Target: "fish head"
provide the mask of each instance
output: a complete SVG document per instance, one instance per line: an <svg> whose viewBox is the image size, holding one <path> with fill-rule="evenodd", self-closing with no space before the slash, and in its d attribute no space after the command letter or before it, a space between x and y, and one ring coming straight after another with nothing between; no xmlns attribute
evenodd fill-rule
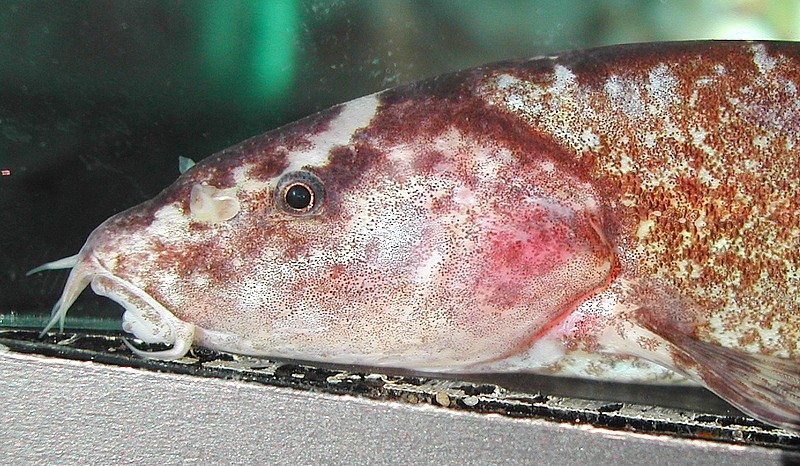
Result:
<svg viewBox="0 0 800 466"><path fill-rule="evenodd" d="M200 162L154 199L111 218L95 230L83 248L56 313L65 313L76 290L90 281L95 292L109 297L126 307L123 328L146 341L170 343L179 349L161 356L181 356L191 343L246 354L432 370L463 370L519 352L592 293L610 283L616 258L607 236L608 226L593 187L551 153L552 147L516 141L500 124L470 125L467 108L452 124L430 120L448 104L458 113L462 101L452 96L421 100L387 93L364 97L240 144Z"/></svg>

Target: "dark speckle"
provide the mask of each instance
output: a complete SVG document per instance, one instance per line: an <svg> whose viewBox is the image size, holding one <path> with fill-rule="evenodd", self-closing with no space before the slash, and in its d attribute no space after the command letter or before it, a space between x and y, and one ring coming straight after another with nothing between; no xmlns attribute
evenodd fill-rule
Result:
<svg viewBox="0 0 800 466"><path fill-rule="evenodd" d="M472 396L484 394L491 394L496 391L497 387L493 385L483 384L485 385L463 385L457 388L463 391L467 395Z"/></svg>
<svg viewBox="0 0 800 466"><path fill-rule="evenodd" d="M197 358L196 364L200 364L208 362L217 361L234 361L235 359L232 355L228 353L224 353L216 351L201 347L192 347L190 356Z"/></svg>
<svg viewBox="0 0 800 466"><path fill-rule="evenodd" d="M422 378L416 377L403 377L401 380L402 383L411 384L409 385L419 386L427 382L427 380Z"/></svg>
<svg viewBox="0 0 800 466"><path fill-rule="evenodd" d="M302 379L312 382L326 382L328 378L339 373L340 372L335 371L293 364L284 364L277 368L274 373L276 377L291 377L298 378L297 375L302 374Z"/></svg>
<svg viewBox="0 0 800 466"><path fill-rule="evenodd" d="M623 403L610 403L599 407L597 410L602 413L613 412L619 411L623 407Z"/></svg>

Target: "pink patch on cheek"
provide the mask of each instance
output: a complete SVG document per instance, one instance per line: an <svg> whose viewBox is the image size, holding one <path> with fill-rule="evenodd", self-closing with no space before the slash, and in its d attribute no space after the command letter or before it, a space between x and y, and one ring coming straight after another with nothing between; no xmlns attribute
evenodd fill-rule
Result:
<svg viewBox="0 0 800 466"><path fill-rule="evenodd" d="M606 268L603 264L606 260L595 257L591 231L580 227L581 221L577 218L568 218L545 210L526 211L495 219L492 225L485 225L483 253L477 263L479 267L475 272L474 293L483 302L482 311L473 315L472 319L482 319L481 315L499 315L514 310L526 309L533 325L536 320L540 325L563 313L562 307L584 293L597 280L595 267Z"/></svg>
<svg viewBox="0 0 800 466"><path fill-rule="evenodd" d="M490 256L494 271L504 271L511 275L525 274L540 275L550 270L564 256L562 247L561 250L540 232L515 231L497 235L493 243L493 252Z"/></svg>
<svg viewBox="0 0 800 466"><path fill-rule="evenodd" d="M547 218L531 218L504 225L502 230L489 232L487 239L490 246L487 256L490 273L519 278L533 277L546 274L555 267L569 260L574 254L574 237L563 224L555 224Z"/></svg>

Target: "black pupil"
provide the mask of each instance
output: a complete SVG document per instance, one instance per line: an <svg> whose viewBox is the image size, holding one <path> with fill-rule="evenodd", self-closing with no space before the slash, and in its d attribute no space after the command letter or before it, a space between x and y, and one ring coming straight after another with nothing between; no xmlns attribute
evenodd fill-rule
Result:
<svg viewBox="0 0 800 466"><path fill-rule="evenodd" d="M312 199L311 191L305 185L298 184L291 187L286 191L285 200L286 204L292 208L298 210L306 209L310 204Z"/></svg>

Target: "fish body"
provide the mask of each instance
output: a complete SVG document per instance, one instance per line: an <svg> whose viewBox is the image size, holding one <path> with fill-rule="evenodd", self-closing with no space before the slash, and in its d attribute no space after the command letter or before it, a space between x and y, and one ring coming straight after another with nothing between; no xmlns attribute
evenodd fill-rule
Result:
<svg viewBox="0 0 800 466"><path fill-rule="evenodd" d="M693 42L617 46L532 59L501 62L426 80L357 99L248 140L199 162L154 199L114 216L96 228L78 254L36 269L73 268L48 328L59 322L85 286L124 305L123 328L145 341L172 344L168 351L138 354L162 358L180 358L193 344L244 354L443 372L528 371L615 380L701 383L746 412L771 424L797 429L800 422L800 250L800 191L800 44L772 42Z"/></svg>

